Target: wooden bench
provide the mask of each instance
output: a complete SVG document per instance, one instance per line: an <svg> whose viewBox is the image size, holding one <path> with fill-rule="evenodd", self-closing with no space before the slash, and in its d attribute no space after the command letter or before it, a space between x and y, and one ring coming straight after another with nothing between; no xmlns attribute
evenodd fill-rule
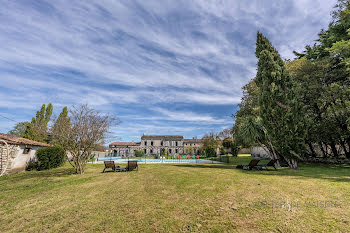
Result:
<svg viewBox="0 0 350 233"><path fill-rule="evenodd" d="M103 170L103 174L107 168L111 168L114 172L116 171L116 167L114 161L104 161L105 168Z"/></svg>
<svg viewBox="0 0 350 233"><path fill-rule="evenodd" d="M264 167L267 171L269 166L270 166L274 168L276 170L277 170L276 165L275 165L278 160L277 159L274 159L270 160L267 164L263 164L257 165L254 167L257 168L259 170L263 170Z"/></svg>
<svg viewBox="0 0 350 233"><path fill-rule="evenodd" d="M135 169L138 171L138 165L137 161L128 161L128 164L126 168L127 171L131 171Z"/></svg>
<svg viewBox="0 0 350 233"><path fill-rule="evenodd" d="M135 169L138 171L138 165L137 161L128 161L128 163L126 167L120 167L115 165L114 161L104 161L105 168L103 170L103 174L107 168L111 168L113 172L131 171Z"/></svg>

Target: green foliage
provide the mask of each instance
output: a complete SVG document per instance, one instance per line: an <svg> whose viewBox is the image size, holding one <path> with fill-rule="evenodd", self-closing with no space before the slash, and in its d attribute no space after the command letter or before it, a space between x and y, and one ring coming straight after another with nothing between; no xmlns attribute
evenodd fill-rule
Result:
<svg viewBox="0 0 350 233"><path fill-rule="evenodd" d="M37 170L45 170L55 168L60 166L64 164L65 158L65 151L60 147L45 147L47 148L42 148L38 149L36 153L37 163Z"/></svg>
<svg viewBox="0 0 350 233"><path fill-rule="evenodd" d="M243 147L248 147L257 143L261 144L262 145L266 143L267 139L266 133L263 124L262 126L261 118L256 117L252 116L247 116L240 120L239 124L237 124L237 139Z"/></svg>
<svg viewBox="0 0 350 233"><path fill-rule="evenodd" d="M244 147L256 144L264 145L274 154L289 158L297 158L301 156L309 156L338 157L344 155L350 158L350 79L350 2L346 0L339 0L333 13L333 19L327 30L322 30L316 44L312 46L306 46L304 53L296 53L299 57L292 61L282 61L278 53L268 40L260 33L257 37L257 43L256 54L259 60L257 77L245 86L242 101L239 106L240 110L235 114L236 122L233 130L236 144ZM307 145L307 150L303 148Z"/></svg>
<svg viewBox="0 0 350 233"><path fill-rule="evenodd" d="M218 139L217 141L217 137L213 132L209 132L211 133L204 135L203 139L202 137L202 142L203 144L202 149L203 153L207 155L208 156L216 156L216 150L219 146Z"/></svg>
<svg viewBox="0 0 350 233"><path fill-rule="evenodd" d="M244 134L244 129L241 127L245 125L251 120L246 118L258 118L259 106L258 100L260 89L256 86L255 79L253 79L247 84L243 87L243 96L239 105L239 109L236 113L234 117L235 117L235 124L232 130L234 136L235 144L242 147L249 147L257 144L257 142L262 143L262 140L258 141L251 137L247 138ZM262 136L259 137L262 138Z"/></svg>
<svg viewBox="0 0 350 233"><path fill-rule="evenodd" d="M303 105L299 98L298 87L289 76L282 60L278 52L272 46L268 39L258 32L257 39L257 46L256 53L258 60L258 70L255 82L260 91L259 100L259 116L261 119L261 123L267 136L275 150L285 158L295 160L304 152L304 144L306 132L305 128L304 111ZM296 168L296 164L293 160L294 168Z"/></svg>
<svg viewBox="0 0 350 233"><path fill-rule="evenodd" d="M96 154L94 153L92 153L90 157L90 160L88 161L92 162L96 161Z"/></svg>
<svg viewBox="0 0 350 233"><path fill-rule="evenodd" d="M194 151L193 147L191 146L185 146L184 149L186 154L192 154Z"/></svg>
<svg viewBox="0 0 350 233"><path fill-rule="evenodd" d="M300 94L306 107L306 117L309 121L308 128L307 142L311 156L319 156L319 152L316 152L316 148L320 148L324 157L341 156L339 152L344 153L346 157L350 158L350 116L350 77L350 1L346 0L342 0L337 3L333 16L333 19L327 30L322 30L319 36L318 43L313 46L306 46L304 53L299 53L299 58L286 64L292 78L299 84L300 90ZM337 147L341 147L340 151Z"/></svg>
<svg viewBox="0 0 350 233"><path fill-rule="evenodd" d="M231 145L231 153L233 157L237 157L238 155L238 153L240 149L238 145L234 143Z"/></svg>
<svg viewBox="0 0 350 233"><path fill-rule="evenodd" d="M226 152L226 151L225 147L220 147L220 154L225 154Z"/></svg>
<svg viewBox="0 0 350 233"><path fill-rule="evenodd" d="M346 65L348 72L350 69L350 29L347 30L349 37L349 39L345 40L338 41L333 44L332 47L328 48L325 49L330 52L332 56L335 56L341 59L342 63ZM350 18L350 15L349 16Z"/></svg>
<svg viewBox="0 0 350 233"><path fill-rule="evenodd" d="M35 158L29 158L31 159L27 162L26 171L28 171L37 170L38 164L38 163Z"/></svg>
<svg viewBox="0 0 350 233"><path fill-rule="evenodd" d="M43 142L47 142L48 140L48 124L51 118L53 107L51 103L47 106L46 108L44 103L39 111L37 111L36 116L37 117L33 117L31 122L30 123L26 125L26 129L23 137L36 141Z"/></svg>
<svg viewBox="0 0 350 233"><path fill-rule="evenodd" d="M231 147L233 143L233 139L231 138L225 138L222 143L222 145L223 147L228 149L231 148Z"/></svg>
<svg viewBox="0 0 350 233"><path fill-rule="evenodd" d="M136 150L135 153L136 158L137 157L141 157L145 155L143 154L145 154L143 150Z"/></svg>
<svg viewBox="0 0 350 233"><path fill-rule="evenodd" d="M68 140L69 136L68 134L70 126L70 119L68 116L68 108L65 106L57 119L55 119L52 129L52 144L57 145L62 145L62 143L66 140L64 139Z"/></svg>
<svg viewBox="0 0 350 233"><path fill-rule="evenodd" d="M162 148L160 153L162 153L159 155L164 156L166 153L165 148Z"/></svg>
<svg viewBox="0 0 350 233"><path fill-rule="evenodd" d="M231 152L233 156L237 156L238 155L239 147L237 143L236 144L236 139L235 137L235 141L230 137L225 138L222 142L222 148L229 149Z"/></svg>
<svg viewBox="0 0 350 233"><path fill-rule="evenodd" d="M9 134L20 137L25 137L26 130L30 123L31 122L20 122L16 124L13 129L8 132L8 134Z"/></svg>

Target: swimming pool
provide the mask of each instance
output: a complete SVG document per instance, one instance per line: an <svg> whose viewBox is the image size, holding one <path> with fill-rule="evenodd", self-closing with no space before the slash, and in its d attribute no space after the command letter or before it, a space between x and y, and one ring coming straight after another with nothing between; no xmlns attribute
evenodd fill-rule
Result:
<svg viewBox="0 0 350 233"><path fill-rule="evenodd" d="M204 163L209 164L218 163L222 163L220 162L215 161L200 159L149 159L131 158L128 160L137 161L140 163L146 163L144 164L151 163ZM117 163L127 163L128 159L122 159L119 157L105 157L103 158L98 158L97 161L108 161L112 160L116 162Z"/></svg>

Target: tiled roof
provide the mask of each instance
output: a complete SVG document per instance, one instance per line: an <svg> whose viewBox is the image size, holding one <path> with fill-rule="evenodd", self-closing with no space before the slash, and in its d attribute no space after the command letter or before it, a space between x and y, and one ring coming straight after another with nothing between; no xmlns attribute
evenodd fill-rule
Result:
<svg viewBox="0 0 350 233"><path fill-rule="evenodd" d="M0 133L0 139L4 140L5 141L9 144L25 145L40 146L47 147L51 145L44 143L31 140L24 138L11 135L7 134L4 134Z"/></svg>
<svg viewBox="0 0 350 233"><path fill-rule="evenodd" d="M183 136L179 135L144 135L140 138L142 139L147 138L151 139L166 138L172 138L183 139Z"/></svg>
<svg viewBox="0 0 350 233"><path fill-rule="evenodd" d="M191 143L200 143L203 141L200 139L184 139L184 142Z"/></svg>
<svg viewBox="0 0 350 233"><path fill-rule="evenodd" d="M111 146L139 146L140 144L140 142L114 142L109 145Z"/></svg>

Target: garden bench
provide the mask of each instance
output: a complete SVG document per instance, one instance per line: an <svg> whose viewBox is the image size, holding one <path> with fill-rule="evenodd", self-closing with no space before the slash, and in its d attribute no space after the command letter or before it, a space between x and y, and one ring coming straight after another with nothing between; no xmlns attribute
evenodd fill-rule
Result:
<svg viewBox="0 0 350 233"><path fill-rule="evenodd" d="M104 161L105 168L103 170L103 174L107 168L111 168L114 172L116 171L116 167L114 161Z"/></svg>
<svg viewBox="0 0 350 233"><path fill-rule="evenodd" d="M245 169L252 170L253 168L257 168L257 166L260 160L257 159L253 159L253 161L252 159L248 165L237 165L236 168L241 169Z"/></svg>
<svg viewBox="0 0 350 233"><path fill-rule="evenodd" d="M137 161L128 161L128 164L126 168L127 171L131 171L135 169L138 171L138 165Z"/></svg>
<svg viewBox="0 0 350 233"><path fill-rule="evenodd" d="M271 160L266 164L263 164L255 166L255 168L257 168L259 170L263 170L264 167L267 171L269 166L270 166L274 168L276 171L277 169L275 165L278 160L277 159L273 159Z"/></svg>

